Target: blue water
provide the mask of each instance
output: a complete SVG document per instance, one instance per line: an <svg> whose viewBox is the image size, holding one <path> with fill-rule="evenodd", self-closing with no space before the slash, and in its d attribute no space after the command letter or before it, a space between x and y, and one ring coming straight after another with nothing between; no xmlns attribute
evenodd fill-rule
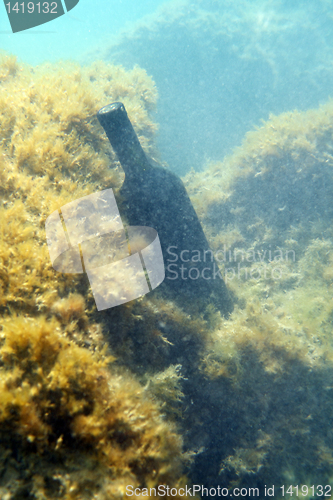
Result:
<svg viewBox="0 0 333 500"><path fill-rule="evenodd" d="M47 61L53 62L62 59L73 59L82 62L82 57L86 52L100 47L119 34L123 29L127 29L133 24L145 16L153 13L159 5L163 4L166 0L147 0L143 2L132 0L80 0L77 6L68 13L44 25L18 33L13 34L6 13L5 7L1 5L0 30L0 48L15 54L22 60L34 65Z"/></svg>
<svg viewBox="0 0 333 500"><path fill-rule="evenodd" d="M296 109L305 110L326 102L332 94L333 84L333 3L325 0L310 1L248 0L194 1L130 0L108 1L80 0L79 4L67 14L45 25L13 35L3 5L0 23L0 47L15 54L24 61L34 65L46 61L56 61L60 59L73 59L83 64L102 59L131 69L135 64L145 69L155 80L159 95L157 112L154 118L159 124L158 146L163 160L176 172L182 175L191 169L200 170L211 161L219 161L241 144L246 132L261 124L271 113L276 114ZM159 10L165 4L164 11Z"/></svg>

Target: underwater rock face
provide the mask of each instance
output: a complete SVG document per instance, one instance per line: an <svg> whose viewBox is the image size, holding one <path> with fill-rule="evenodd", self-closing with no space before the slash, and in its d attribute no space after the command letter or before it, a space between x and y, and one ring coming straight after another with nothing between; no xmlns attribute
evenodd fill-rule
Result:
<svg viewBox="0 0 333 500"><path fill-rule="evenodd" d="M160 132L158 142L163 158L181 175L193 168L199 171L207 160L217 161L239 144L246 132L270 114L296 109L305 110L325 101L331 93L333 83L332 60L332 4L323 0L312 2L289 1L236 0L210 1L196 0L170 2L154 16L147 19L131 30L125 31L120 39L102 51L89 55L93 61L97 56L115 64L123 64L129 69L137 64L146 69L156 82L160 96L157 117L158 122L163 125Z"/></svg>
<svg viewBox="0 0 333 500"><path fill-rule="evenodd" d="M330 390L333 372L332 313L332 264L333 260L332 203L333 182L332 167L333 105L330 101L318 109L302 113L296 112L273 116L258 129L247 134L241 147L221 163L212 163L203 173L189 173L185 183L212 247L224 262L226 281L238 298L238 305L229 320L215 326L214 331L206 339L200 367L214 383L205 385L206 407L216 406L208 418L211 430L201 437L206 446L192 470L192 479L203 474L210 484L218 477L220 482L241 487L258 487L262 492L265 484L330 484L333 441L330 430L332 408ZM198 429L193 431L193 439L200 435ZM276 498L283 497L280 490Z"/></svg>
<svg viewBox="0 0 333 500"><path fill-rule="evenodd" d="M187 176L185 183L197 212L209 234L215 233L213 246L218 247L221 238L227 241L228 250L237 247L250 247L255 235L262 239L258 244L262 248L268 248L268 244L283 245L289 241L289 247L298 242L291 237L303 224L302 240L322 236L330 237L330 222L333 216L331 198L333 177L332 170L332 127L333 103L330 101L318 109L305 112L284 113L278 116L272 116L258 129L247 133L241 147L237 148L232 156L225 158L223 162L211 163L204 173L192 173ZM224 232L220 237L218 231Z"/></svg>

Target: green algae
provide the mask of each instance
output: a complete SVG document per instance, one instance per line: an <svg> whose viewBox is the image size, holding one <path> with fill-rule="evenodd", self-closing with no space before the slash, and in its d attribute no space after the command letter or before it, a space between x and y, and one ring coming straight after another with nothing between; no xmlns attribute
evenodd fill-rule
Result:
<svg viewBox="0 0 333 500"><path fill-rule="evenodd" d="M271 118L259 128L247 134L241 147L221 163L211 164L203 173L191 173L186 178L187 186L215 253L220 251L227 281L239 301L230 319L215 327L205 342L206 351L202 356L201 369L218 385L227 390L231 383L230 404L237 423L236 438L225 438L218 479L226 484L247 487L258 485L263 492L264 484L331 484L331 451L333 445L330 429L332 414L331 392L333 368L332 275L332 210L331 195L333 186L331 153L333 125L332 101L316 110L287 113Z"/></svg>

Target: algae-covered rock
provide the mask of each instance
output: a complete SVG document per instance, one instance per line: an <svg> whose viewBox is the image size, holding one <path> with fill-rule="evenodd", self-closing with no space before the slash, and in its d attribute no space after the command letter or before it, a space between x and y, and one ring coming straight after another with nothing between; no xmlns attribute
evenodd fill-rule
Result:
<svg viewBox="0 0 333 500"><path fill-rule="evenodd" d="M101 63L83 69L71 63L53 66L45 65L35 69L16 63L12 56L3 56L0 105L1 121L1 149L0 190L2 198L1 219L4 235L1 244L1 271L3 292L0 301L2 308L17 303L36 310L49 305L54 299L52 295L56 289L62 288L62 293L78 280L71 275L57 274L52 270L46 244L44 226L46 218L55 210L68 202L106 187L118 188L121 184L123 175L95 116L98 109L106 102L119 98L128 103L128 112L144 147L149 154L154 154L153 136L156 129L148 115L156 100L156 89L143 70L136 69L127 74L122 68L111 67ZM48 285L52 276L53 288Z"/></svg>
<svg viewBox="0 0 333 500"><path fill-rule="evenodd" d="M80 499L99 499L124 498L127 485L143 488L164 484L176 486L182 482L182 441L173 424L166 422L161 413L160 404L149 396L147 390L128 372L118 370L103 335L103 327L92 319L94 304L84 275L59 274L52 268L47 247L44 227L46 218L65 203L107 187L119 188L123 175L95 117L98 109L109 102L120 99L124 102L145 150L151 155L154 151L154 133L156 128L149 116L157 98L154 84L139 67L131 72L100 63L85 68L69 63L32 68L18 63L14 57L3 55L0 66L1 86L0 109L1 144L0 191L1 195L0 282L1 337L0 346L0 460L1 466L0 497L6 499L49 499L53 498Z"/></svg>
<svg viewBox="0 0 333 500"><path fill-rule="evenodd" d="M332 197L333 183L331 154L333 127L332 102L303 113L297 111L272 117L259 128L247 134L241 147L223 161L209 165L202 173L191 172L186 179L187 188L220 264L224 266L226 281L237 297L238 303L229 320L216 325L206 340L200 368L212 381L207 400L215 406L215 419L211 431L214 436L195 464L196 474L200 468L214 481L214 477L229 486L258 487L262 496L265 485L300 484L331 484L331 452L333 445L330 429L332 414L331 388L333 371L332 314ZM212 455L217 459L212 469L206 465ZM274 497L283 498L279 488Z"/></svg>

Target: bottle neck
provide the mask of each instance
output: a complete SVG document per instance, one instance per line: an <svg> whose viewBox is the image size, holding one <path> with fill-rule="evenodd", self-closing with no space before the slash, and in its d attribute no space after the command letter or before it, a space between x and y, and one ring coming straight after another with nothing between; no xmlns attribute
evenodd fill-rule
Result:
<svg viewBox="0 0 333 500"><path fill-rule="evenodd" d="M137 136L129 119L123 103L115 102L103 108L98 112L97 117L105 132L124 170L127 180L140 180L151 167L143 150Z"/></svg>

